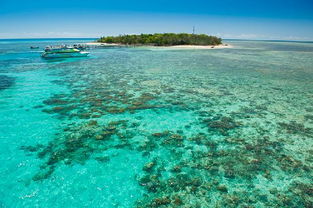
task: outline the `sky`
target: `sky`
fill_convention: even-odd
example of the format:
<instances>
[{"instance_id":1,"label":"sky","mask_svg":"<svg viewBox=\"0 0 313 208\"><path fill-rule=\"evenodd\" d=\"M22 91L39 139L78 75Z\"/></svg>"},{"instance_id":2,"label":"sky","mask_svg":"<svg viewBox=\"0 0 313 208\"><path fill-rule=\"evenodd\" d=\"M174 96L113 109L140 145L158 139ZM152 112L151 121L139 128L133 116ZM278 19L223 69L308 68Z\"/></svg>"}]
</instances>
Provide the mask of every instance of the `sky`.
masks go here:
<instances>
[{"instance_id":1,"label":"sky","mask_svg":"<svg viewBox=\"0 0 313 208\"><path fill-rule=\"evenodd\" d=\"M0 0L0 38L37 38L96 37L111 35L148 33L183 32L192 33L193 26L195 26L195 32L215 35L227 39L255 39L288 40L313 40L313 0L191 0L187 1L183 0L109 0Z\"/></svg>"}]
</instances>

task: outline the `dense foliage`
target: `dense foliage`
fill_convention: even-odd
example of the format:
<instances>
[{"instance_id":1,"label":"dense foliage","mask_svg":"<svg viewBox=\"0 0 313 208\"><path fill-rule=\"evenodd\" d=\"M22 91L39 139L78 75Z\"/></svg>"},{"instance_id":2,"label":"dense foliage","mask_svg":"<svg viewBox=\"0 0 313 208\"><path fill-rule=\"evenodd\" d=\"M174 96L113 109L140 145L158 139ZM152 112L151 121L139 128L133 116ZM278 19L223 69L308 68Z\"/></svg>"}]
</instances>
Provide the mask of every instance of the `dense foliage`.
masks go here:
<instances>
[{"instance_id":1,"label":"dense foliage","mask_svg":"<svg viewBox=\"0 0 313 208\"><path fill-rule=\"evenodd\" d=\"M210 36L205 34L193 34L181 33L177 34L173 33L165 33L161 34L157 33L155 34L150 34L130 35L110 36L98 38L98 42L107 43L114 43L132 45L150 45L161 46L184 45L218 45L222 43L222 39L214 36Z\"/></svg>"}]
</instances>

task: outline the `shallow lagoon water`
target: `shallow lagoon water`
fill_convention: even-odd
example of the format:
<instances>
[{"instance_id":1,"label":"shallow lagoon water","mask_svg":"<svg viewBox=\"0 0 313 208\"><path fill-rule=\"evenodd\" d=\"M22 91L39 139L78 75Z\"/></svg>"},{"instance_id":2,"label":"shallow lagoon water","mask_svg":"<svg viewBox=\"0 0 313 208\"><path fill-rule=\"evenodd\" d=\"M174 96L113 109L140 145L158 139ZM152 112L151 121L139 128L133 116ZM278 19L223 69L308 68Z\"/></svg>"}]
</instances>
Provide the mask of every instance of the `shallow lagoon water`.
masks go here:
<instances>
[{"instance_id":1,"label":"shallow lagoon water","mask_svg":"<svg viewBox=\"0 0 313 208\"><path fill-rule=\"evenodd\" d=\"M312 168L313 106L313 43L248 41L227 41L235 48L212 50L184 50L157 48L123 48L93 49L89 58L48 61L41 59L39 51L28 49L32 45L44 46L49 44L78 42L87 40L30 40L18 41L0 41L0 82L5 84L0 85L0 174L5 177L0 181L0 207L187 207L311 207L313 202Z\"/></svg>"}]
</instances>

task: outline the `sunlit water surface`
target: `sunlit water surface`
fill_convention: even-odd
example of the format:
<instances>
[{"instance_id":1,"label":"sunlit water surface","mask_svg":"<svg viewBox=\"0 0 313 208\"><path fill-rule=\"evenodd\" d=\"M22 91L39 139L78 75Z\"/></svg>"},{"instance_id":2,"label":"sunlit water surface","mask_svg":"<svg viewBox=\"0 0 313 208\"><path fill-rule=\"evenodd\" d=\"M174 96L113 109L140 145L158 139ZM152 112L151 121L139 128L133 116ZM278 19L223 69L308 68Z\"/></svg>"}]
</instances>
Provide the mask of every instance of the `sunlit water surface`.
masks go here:
<instances>
[{"instance_id":1,"label":"sunlit water surface","mask_svg":"<svg viewBox=\"0 0 313 208\"><path fill-rule=\"evenodd\" d=\"M313 43L245 41L227 41L235 48L210 50L182 50L163 48L120 48L92 49L90 57L61 60L45 60L39 57L43 47L50 44L86 42L88 40L0 40L0 208L19 207L23 208L90 207L120 208L137 207L312 207L313 200L312 169L313 107ZM28 49L33 45L40 46L41 49Z\"/></svg>"}]
</instances>

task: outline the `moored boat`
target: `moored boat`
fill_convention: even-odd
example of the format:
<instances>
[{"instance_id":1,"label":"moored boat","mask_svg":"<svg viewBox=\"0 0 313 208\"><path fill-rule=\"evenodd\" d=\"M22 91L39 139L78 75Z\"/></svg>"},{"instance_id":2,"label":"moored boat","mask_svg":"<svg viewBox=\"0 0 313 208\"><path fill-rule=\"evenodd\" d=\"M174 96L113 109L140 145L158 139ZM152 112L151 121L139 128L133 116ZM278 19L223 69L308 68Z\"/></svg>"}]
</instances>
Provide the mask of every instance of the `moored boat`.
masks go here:
<instances>
[{"instance_id":1,"label":"moored boat","mask_svg":"<svg viewBox=\"0 0 313 208\"><path fill-rule=\"evenodd\" d=\"M63 58L80 57L85 57L89 55L89 52L85 51L72 47L64 46L54 47L48 46L50 47L46 47L45 51L42 55L43 58Z\"/></svg>"}]
</instances>

